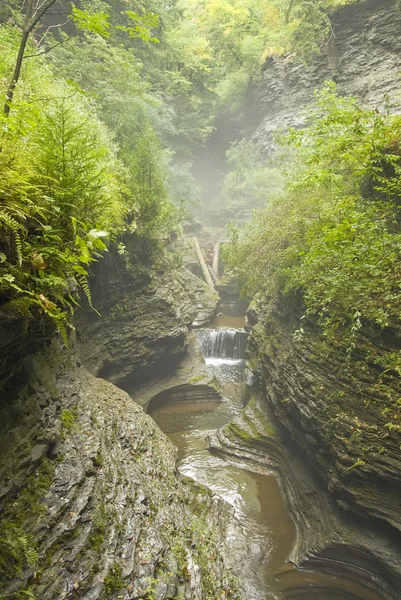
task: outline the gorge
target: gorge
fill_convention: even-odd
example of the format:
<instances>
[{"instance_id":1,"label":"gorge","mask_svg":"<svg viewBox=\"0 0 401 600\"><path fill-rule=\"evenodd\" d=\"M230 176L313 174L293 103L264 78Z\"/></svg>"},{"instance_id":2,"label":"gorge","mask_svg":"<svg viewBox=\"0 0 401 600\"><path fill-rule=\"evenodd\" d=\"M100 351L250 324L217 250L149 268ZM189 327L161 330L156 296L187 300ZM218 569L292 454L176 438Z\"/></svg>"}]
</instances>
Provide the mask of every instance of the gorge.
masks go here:
<instances>
[{"instance_id":1,"label":"gorge","mask_svg":"<svg viewBox=\"0 0 401 600\"><path fill-rule=\"evenodd\" d=\"M0 431L0 599L31 599L218 600L399 600L401 585L401 456L399 430L400 369L396 359L400 351L400 327L393 319L383 325L360 317L350 339L325 336L318 311L306 310L304 291L268 293L265 288L252 295L238 290L244 276L223 248L230 244L225 224L233 217L244 231L255 203L234 209L213 196L184 219L178 233L171 234L171 221L159 229L151 229L167 206L152 207L163 195L155 164L164 161L153 138L146 138L129 166L141 182L134 190L144 204L131 207L123 227L105 252L101 246L110 215L94 229L73 220L71 238L79 248L76 276L82 292L78 292L72 277L59 294L61 268L52 272L55 282L43 288L41 307L51 315L28 317L6 309L12 294L2 286L0 312ZM268 165L278 149L275 133L309 125L303 111L326 80L335 80L339 94L355 95L363 108L400 112L401 13L394 0L368 0L335 7L330 13L331 32L321 53L305 64L294 51L265 58L261 75L249 84L243 108L215 122L217 128L195 152L191 165L194 174L203 171L206 193L213 195L228 172L218 125L235 122L231 138L249 136ZM39 291L55 254L31 246L27 251ZM19 249L9 251L11 234L1 242L0 253L11 257L13 283L30 290L27 279L15 279ZM77 305L70 328L55 309L60 296ZM29 213L26 233L17 234L25 244L37 223L53 210L53 199L39 216ZM192 241L195 237L216 284L206 282ZM116 184L110 172L107 185L127 195L130 182L124 166L124 176ZM155 80L140 92L160 121L163 110L154 98L145 97ZM51 67L57 72L69 49L63 44ZM60 235L70 216L60 225L47 225L46 235ZM119 124L117 140L126 156L130 147ZM72 76L84 87L85 66L78 65ZM126 81L121 82L122 95L115 94L116 107L123 108ZM81 110L103 92L90 90ZM221 243L224 253L217 266L213 251ZM71 248L73 244L58 237L53 247ZM185 150L176 146L176 162L185 161ZM71 199L64 190L60 204L69 206ZM135 26L153 28L136 16ZM103 51L103 41L96 41L93 52ZM256 264L254 279L264 279ZM44 179L56 177L50 166ZM144 188L154 176L150 195ZM108 166L118 158L107 153ZM92 262L85 248L95 249ZM0 162L10 158L6 147ZM106 89L103 108L110 102ZM38 142L34 152L45 152Z\"/></svg>"}]
</instances>

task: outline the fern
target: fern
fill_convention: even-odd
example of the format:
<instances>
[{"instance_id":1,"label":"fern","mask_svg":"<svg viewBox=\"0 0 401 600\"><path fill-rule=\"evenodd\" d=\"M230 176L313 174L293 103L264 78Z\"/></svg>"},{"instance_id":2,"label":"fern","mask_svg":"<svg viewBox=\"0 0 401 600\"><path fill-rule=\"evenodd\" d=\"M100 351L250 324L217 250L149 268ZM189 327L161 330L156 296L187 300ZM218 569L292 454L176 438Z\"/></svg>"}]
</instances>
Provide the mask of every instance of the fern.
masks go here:
<instances>
[{"instance_id":1,"label":"fern","mask_svg":"<svg viewBox=\"0 0 401 600\"><path fill-rule=\"evenodd\" d=\"M20 573L23 568L28 567L34 567L38 559L38 554L35 548L32 537L21 528L11 523L2 526L0 530L0 582L11 580L16 573Z\"/></svg>"},{"instance_id":2,"label":"fern","mask_svg":"<svg viewBox=\"0 0 401 600\"><path fill-rule=\"evenodd\" d=\"M56 319L56 325L62 339L67 349L69 345L68 342L68 337L67 330L65 322L65 320L61 319Z\"/></svg>"},{"instance_id":3,"label":"fern","mask_svg":"<svg viewBox=\"0 0 401 600\"><path fill-rule=\"evenodd\" d=\"M89 284L87 278L87 276L83 275L82 275L78 277L79 283L86 297L91 308L100 316L100 313L93 307L91 294Z\"/></svg>"},{"instance_id":4,"label":"fern","mask_svg":"<svg viewBox=\"0 0 401 600\"><path fill-rule=\"evenodd\" d=\"M21 234L22 231L26 231L25 227L6 211L3 207L0 213L0 222L10 230L14 236L15 246L18 258L18 261L21 266L23 257L23 252Z\"/></svg>"},{"instance_id":5,"label":"fern","mask_svg":"<svg viewBox=\"0 0 401 600\"><path fill-rule=\"evenodd\" d=\"M36 600L36 598L34 594L30 589L25 589L27 590L23 590L16 592L15 591L11 597L11 600ZM1 600L1 596L0 595L0 600Z\"/></svg>"}]
</instances>

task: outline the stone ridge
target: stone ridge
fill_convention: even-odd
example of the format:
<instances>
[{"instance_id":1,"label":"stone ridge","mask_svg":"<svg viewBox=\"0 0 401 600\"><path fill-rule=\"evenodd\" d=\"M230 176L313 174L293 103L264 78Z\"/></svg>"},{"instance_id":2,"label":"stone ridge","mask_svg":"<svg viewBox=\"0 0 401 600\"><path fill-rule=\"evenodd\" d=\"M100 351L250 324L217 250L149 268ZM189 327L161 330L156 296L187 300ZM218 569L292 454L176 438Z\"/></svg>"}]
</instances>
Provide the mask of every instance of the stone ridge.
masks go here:
<instances>
[{"instance_id":1,"label":"stone ridge","mask_svg":"<svg viewBox=\"0 0 401 600\"><path fill-rule=\"evenodd\" d=\"M46 352L30 357L30 375L17 412L3 406L2 422L8 425L2 433L1 476L2 532L17 531L20 539L24 534L39 556L32 562L21 557L14 573L7 573L1 582L0 597L11 598L17 592L28 589L40 600L83 598L93 600L119 598L125 600L144 598L201 600L210 597L238 598L235 581L225 563L225 528L233 517L226 503L214 501L207 490L180 476L176 469L176 450L154 423L128 395L111 384L93 376L82 366L73 349L68 354L54 341ZM40 497L35 491L44 466L51 479L40 483ZM5 548L0 543L0 555Z\"/></svg>"},{"instance_id":2,"label":"stone ridge","mask_svg":"<svg viewBox=\"0 0 401 600\"><path fill-rule=\"evenodd\" d=\"M102 294L94 293L95 303L101 316L92 311L85 311L77 315L76 323L79 334L80 353L85 364L91 372L127 389L155 374L155 368L164 371L171 369L184 354L187 347L187 336L190 325L199 326L208 321L217 309L219 298L217 294L209 289L206 284L186 269L171 269L167 273L155 275L153 282L141 288L124 268L120 265L125 280L115 279L116 268L114 264L106 265L97 275L96 287L102 287Z\"/></svg>"},{"instance_id":3,"label":"stone ridge","mask_svg":"<svg viewBox=\"0 0 401 600\"><path fill-rule=\"evenodd\" d=\"M325 573L335 574L340 578L347 578L360 585L360 597L377 597L375 593L385 600L398 600L401 577L401 548L395 546L393 537L384 529L377 527L374 533L366 527L366 520L356 520L336 507L334 498L325 488L320 478L313 474L296 447L288 438L288 434L271 413L271 409L254 389L252 395L242 413L226 426L209 436L209 447L211 451L222 456L230 462L252 471L269 474L274 473L277 477L288 512L294 522L296 534L291 554L287 559L300 568Z\"/></svg>"},{"instance_id":4,"label":"stone ridge","mask_svg":"<svg viewBox=\"0 0 401 600\"><path fill-rule=\"evenodd\" d=\"M253 328L249 343L250 350L257 359L267 400L279 420L291 434L291 438L302 448L314 469L318 472L342 508L364 516L368 515L385 521L401 532L401 516L399 508L401 493L401 454L398 430L392 431L385 424L399 416L398 406L393 406L389 394L394 398L399 398L401 391L400 378L377 366L376 362L399 346L399 334L387 332L387 339L369 330L363 331L351 362L347 364L345 347L330 347L323 353L318 329L313 322L303 323L304 337L299 342L294 341L293 332L300 327L299 314L271 305L257 316L258 323ZM375 356L374 364L368 356Z\"/></svg>"},{"instance_id":5,"label":"stone ridge","mask_svg":"<svg viewBox=\"0 0 401 600\"><path fill-rule=\"evenodd\" d=\"M308 65L299 63L294 54L283 58L270 57L264 67L263 78L255 93L255 102L263 118L254 135L258 143L269 155L274 149L273 137L276 132L285 130L289 127L297 128L304 127L306 123L303 110L313 99L314 90L322 88L326 80L335 80L341 94L357 97L363 106L373 108L388 105L393 112L399 111L401 107L401 92L399 75L401 70L401 10L397 9L395 0L368 0L339 9L332 16L333 35L326 50Z\"/></svg>"}]
</instances>

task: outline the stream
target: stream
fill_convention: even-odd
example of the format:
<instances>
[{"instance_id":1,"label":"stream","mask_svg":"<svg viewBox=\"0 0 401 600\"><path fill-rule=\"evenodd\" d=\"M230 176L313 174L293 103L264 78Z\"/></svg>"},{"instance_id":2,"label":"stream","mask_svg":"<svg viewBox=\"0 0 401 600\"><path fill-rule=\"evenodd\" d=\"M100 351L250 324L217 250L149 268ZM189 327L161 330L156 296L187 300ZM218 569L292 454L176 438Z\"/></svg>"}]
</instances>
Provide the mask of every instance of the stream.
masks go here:
<instances>
[{"instance_id":1,"label":"stream","mask_svg":"<svg viewBox=\"0 0 401 600\"><path fill-rule=\"evenodd\" d=\"M149 413L178 449L179 467L181 472L212 490L213 494L222 498L232 505L236 516L250 544L250 557L245 584L246 600L380 600L377 595L349 580L313 572L300 571L285 561L291 550L295 537L294 525L287 514L275 476L258 474L232 465L208 451L206 439L211 432L225 425L243 409L246 336L244 329L245 319L243 310L233 305L222 306L224 312L216 317L207 328L198 330L197 339L211 375L219 381L222 402L215 397L198 401L166 399L150 408ZM235 544L235 539L230 540L230 544Z\"/></svg>"}]
</instances>

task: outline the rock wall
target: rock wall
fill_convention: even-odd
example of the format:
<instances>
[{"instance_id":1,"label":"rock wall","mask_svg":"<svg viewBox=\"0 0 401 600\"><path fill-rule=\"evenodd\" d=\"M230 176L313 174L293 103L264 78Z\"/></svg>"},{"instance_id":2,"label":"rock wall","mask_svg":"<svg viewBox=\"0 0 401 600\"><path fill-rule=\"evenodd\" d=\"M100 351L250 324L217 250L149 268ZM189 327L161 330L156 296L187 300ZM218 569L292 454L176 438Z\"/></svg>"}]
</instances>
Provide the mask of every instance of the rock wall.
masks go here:
<instances>
[{"instance_id":1,"label":"rock wall","mask_svg":"<svg viewBox=\"0 0 401 600\"><path fill-rule=\"evenodd\" d=\"M56 600L82 598L89 600L118 598L201 599L208 597L236 597L235 583L224 561L224 531L232 516L226 505L214 502L206 490L182 478L176 470L176 450L154 423L128 395L111 384L90 374L82 365L73 347L67 352L55 341L45 350L26 359L26 379L13 410L3 403L1 412L0 495L2 518L0 525L0 596L7 599L24 597Z\"/></svg>"},{"instance_id":2,"label":"rock wall","mask_svg":"<svg viewBox=\"0 0 401 600\"><path fill-rule=\"evenodd\" d=\"M172 268L165 264L156 271L152 269L145 273L138 273L126 260L113 251L99 263L92 286L93 303L99 314L90 309L78 313L76 322L82 360L91 372L127 389L149 377L170 369L186 351L188 328L193 324L198 326L210 320L217 308L219 297L205 283L184 267Z\"/></svg>"},{"instance_id":3,"label":"rock wall","mask_svg":"<svg viewBox=\"0 0 401 600\"><path fill-rule=\"evenodd\" d=\"M163 264L157 269L144 258L132 264L113 251L99 264L93 280L92 301L102 315L88 309L79 311L67 351L52 328L32 322L27 326L2 314L1 325L0 436L0 597L9 600L23 597L50 600L84 598L88 600L113 599L205 600L210 597L238 598L236 578L232 576L234 562L242 559L238 547L234 556L226 543L227 529L239 531L229 506L213 499L207 490L179 474L176 467L176 450L151 419L125 392L95 375L102 374L118 384L141 382L175 364L186 351L188 329L192 322L208 319L216 309L219 298L190 272Z\"/></svg>"},{"instance_id":4,"label":"rock wall","mask_svg":"<svg viewBox=\"0 0 401 600\"><path fill-rule=\"evenodd\" d=\"M367 0L340 9L332 17L333 34L326 50L309 65L300 64L294 54L283 58L270 58L265 65L262 80L256 91L256 105L263 118L254 136L269 154L274 146L272 142L273 134L289 127L301 127L306 124L302 109L313 100L313 91L321 88L326 80L334 80L342 94L357 96L363 106L370 107L382 106L388 103L392 111L399 111L401 104L399 74L401 70L401 12L394 0Z\"/></svg>"},{"instance_id":5,"label":"rock wall","mask_svg":"<svg viewBox=\"0 0 401 600\"><path fill-rule=\"evenodd\" d=\"M304 597L336 597L359 598L365 600L398 600L401 581L401 549L385 526L367 527L366 519L358 519L339 509L332 494L328 491L321 478L315 475L305 462L304 455L272 412L271 408L265 401L263 392L259 393L256 384L245 410L229 424L209 437L209 446L212 452L221 455L230 462L252 471L269 475L273 471L277 477L288 512L294 522L296 534L292 550L288 558L300 571L317 572L321 575L335 575L335 582L321 579L315 592L311 588L313 577L307 580L307 587L303 588L302 579L291 577L291 571L281 570L275 580L282 598Z\"/></svg>"},{"instance_id":6,"label":"rock wall","mask_svg":"<svg viewBox=\"0 0 401 600\"><path fill-rule=\"evenodd\" d=\"M400 514L401 482L400 416L398 399L401 391L400 375L378 364L389 364L389 357L400 349L400 332L386 330L381 332L367 326L361 330L357 346L350 359L345 348L338 345L329 348L322 343L315 322L303 320L304 337L300 339L293 333L300 329L301 301L276 306L264 301L254 306L250 313L252 331L249 341L250 363L261 376L262 394L284 434L284 439L305 457L341 518L362 519L369 534L374 537L379 530L388 534L394 545L394 556L399 557L401 550L401 521ZM294 55L281 58L270 58L265 66L263 78L256 92L257 105L264 117L254 135L268 155L274 151L273 135L278 131L307 125L302 110L311 102L314 90L322 87L325 80L335 80L342 94L357 96L364 107L382 107L386 104L393 112L401 109L399 75L401 68L401 11L394 0L368 0L339 9L332 17L333 34L326 51L307 66L300 64ZM315 515L318 531L321 525Z\"/></svg>"},{"instance_id":7,"label":"rock wall","mask_svg":"<svg viewBox=\"0 0 401 600\"><path fill-rule=\"evenodd\" d=\"M385 367L379 367L378 363L400 347L400 332L386 331L382 334L374 330L364 329L359 336L357 347L350 358L340 345L325 347L313 322L302 320L296 310L273 305L251 315L255 323L248 345L262 375L264 393L277 418L304 452L310 463L323 480L341 508L364 516L382 520L401 533L401 518L399 507L401 492L401 454L398 421L400 417L398 401L401 391L400 377ZM295 339L294 333L303 323L304 337Z\"/></svg>"}]
</instances>

